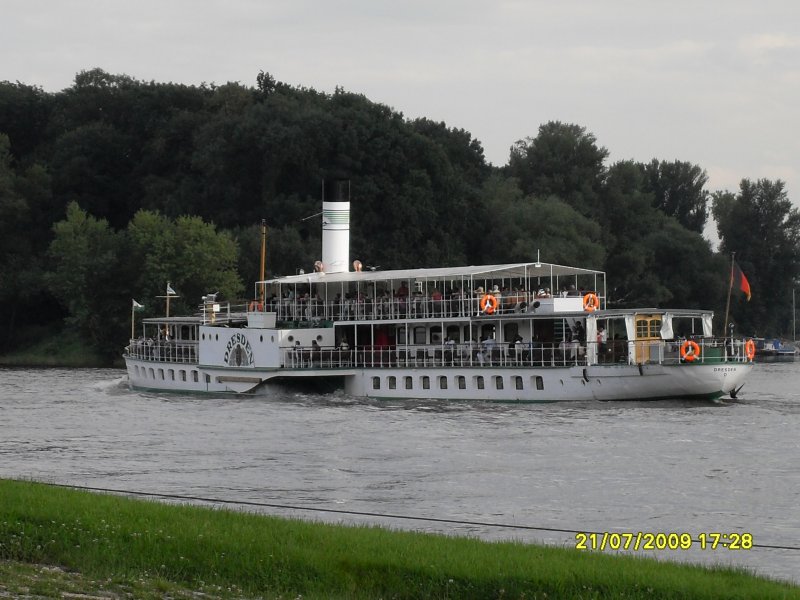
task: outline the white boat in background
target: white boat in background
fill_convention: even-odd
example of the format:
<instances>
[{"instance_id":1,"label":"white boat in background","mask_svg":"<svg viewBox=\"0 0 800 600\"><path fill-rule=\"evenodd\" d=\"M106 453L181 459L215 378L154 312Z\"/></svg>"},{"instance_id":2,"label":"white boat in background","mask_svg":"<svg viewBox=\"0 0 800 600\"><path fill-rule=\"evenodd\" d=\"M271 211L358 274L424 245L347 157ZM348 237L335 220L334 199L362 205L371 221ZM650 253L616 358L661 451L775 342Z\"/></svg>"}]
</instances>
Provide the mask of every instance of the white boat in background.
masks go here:
<instances>
[{"instance_id":1,"label":"white boat in background","mask_svg":"<svg viewBox=\"0 0 800 600\"><path fill-rule=\"evenodd\" d=\"M383 271L362 270L360 262L349 260L350 201L324 201L322 258L312 273L262 280L255 284L254 299L238 305L205 296L196 315L142 319L140 336L131 340L124 353L130 385L136 389L183 392L252 393L272 382L335 382L350 395L377 398L412 398L522 402L688 399L709 400L738 392L752 367L753 342L712 337L712 311L647 308L607 310L605 272L541 262Z\"/></svg>"},{"instance_id":2,"label":"white boat in background","mask_svg":"<svg viewBox=\"0 0 800 600\"><path fill-rule=\"evenodd\" d=\"M759 362L793 362L798 354L798 349L792 342L783 342L777 338L772 339L754 338L756 351L755 356L755 360Z\"/></svg>"}]
</instances>

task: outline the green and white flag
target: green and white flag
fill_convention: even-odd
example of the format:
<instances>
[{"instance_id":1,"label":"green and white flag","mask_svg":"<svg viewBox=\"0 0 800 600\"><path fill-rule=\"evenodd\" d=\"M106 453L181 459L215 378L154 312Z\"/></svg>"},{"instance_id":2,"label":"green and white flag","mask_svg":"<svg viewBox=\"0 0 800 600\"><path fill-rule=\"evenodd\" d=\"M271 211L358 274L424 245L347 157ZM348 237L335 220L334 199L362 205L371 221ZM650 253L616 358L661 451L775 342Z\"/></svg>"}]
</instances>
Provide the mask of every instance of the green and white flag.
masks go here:
<instances>
[{"instance_id":1,"label":"green and white flag","mask_svg":"<svg viewBox=\"0 0 800 600\"><path fill-rule=\"evenodd\" d=\"M140 311L144 310L145 306L139 303L134 299L132 299L132 309L135 311Z\"/></svg>"}]
</instances>

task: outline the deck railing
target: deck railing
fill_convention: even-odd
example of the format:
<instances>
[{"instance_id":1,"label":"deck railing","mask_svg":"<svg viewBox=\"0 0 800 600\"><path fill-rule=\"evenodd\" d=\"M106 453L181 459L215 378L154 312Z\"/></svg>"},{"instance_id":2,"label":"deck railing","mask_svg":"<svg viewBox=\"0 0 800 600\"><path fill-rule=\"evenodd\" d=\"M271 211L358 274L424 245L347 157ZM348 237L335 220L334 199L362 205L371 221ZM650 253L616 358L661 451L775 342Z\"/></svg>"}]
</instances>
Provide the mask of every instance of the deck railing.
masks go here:
<instances>
[{"instance_id":1,"label":"deck railing","mask_svg":"<svg viewBox=\"0 0 800 600\"><path fill-rule=\"evenodd\" d=\"M437 299L424 296L412 296L407 298L378 298L346 299L328 302L313 298L287 299L274 299L265 303L255 303L254 308L259 311L275 312L279 321L313 321L317 320L338 321L450 318L485 315L480 308L480 297L456 297ZM536 298L522 294L500 297L497 307L488 315L523 314L531 310Z\"/></svg>"},{"instance_id":2,"label":"deck railing","mask_svg":"<svg viewBox=\"0 0 800 600\"><path fill-rule=\"evenodd\" d=\"M587 366L589 357L593 357L591 364L695 364L735 362L747 362L743 340L697 339L700 352L692 361L681 356L682 341L613 341L600 347L593 343L585 345L575 342L563 342L556 344L507 343L402 345L393 347L363 346L347 349L320 346L286 348L281 351L281 368L348 368L353 367L374 368L397 367L417 368L440 367L522 367ZM131 341L125 352L125 356L147 361L198 364L198 341L165 341L139 338Z\"/></svg>"},{"instance_id":3,"label":"deck railing","mask_svg":"<svg viewBox=\"0 0 800 600\"><path fill-rule=\"evenodd\" d=\"M138 338L131 340L129 345L126 349L125 356L142 360L191 364L198 364L198 341L169 341Z\"/></svg>"},{"instance_id":4,"label":"deck railing","mask_svg":"<svg viewBox=\"0 0 800 600\"><path fill-rule=\"evenodd\" d=\"M595 355L592 364L694 364L734 362L747 362L742 341L699 340L700 353L693 361L681 358L681 341L618 342L606 344L601 348L596 344L583 345L571 342L555 344L510 344L500 343L488 345L464 344L408 345L392 347L359 347L352 349L321 347L303 347L287 348L282 351L282 367L287 368L379 368L396 367L417 368L440 367L528 367L587 366L589 354Z\"/></svg>"}]
</instances>

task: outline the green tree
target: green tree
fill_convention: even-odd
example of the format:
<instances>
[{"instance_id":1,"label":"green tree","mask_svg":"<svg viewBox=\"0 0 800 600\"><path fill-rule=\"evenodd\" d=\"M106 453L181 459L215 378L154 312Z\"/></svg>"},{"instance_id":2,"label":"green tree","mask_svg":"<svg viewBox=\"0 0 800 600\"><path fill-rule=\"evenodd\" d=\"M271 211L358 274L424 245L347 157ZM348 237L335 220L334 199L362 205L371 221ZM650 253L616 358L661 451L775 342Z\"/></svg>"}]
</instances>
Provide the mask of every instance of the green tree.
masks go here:
<instances>
[{"instance_id":1,"label":"green tree","mask_svg":"<svg viewBox=\"0 0 800 600\"><path fill-rule=\"evenodd\" d=\"M687 162L678 161L664 162L654 159L650 163L641 165L645 175L644 191L651 193L653 197L653 205L669 216L673 217L687 229L702 233L708 217L709 194L705 189L708 177L705 171L698 166Z\"/></svg>"},{"instance_id":2,"label":"green tree","mask_svg":"<svg viewBox=\"0 0 800 600\"><path fill-rule=\"evenodd\" d=\"M588 219L557 197L541 198L523 195L515 180L496 175L489 178L483 188L483 194L487 208L487 219L484 225L489 234L481 237L485 253L479 262L485 264L508 262L526 262L535 261L538 253L543 261L559 264L578 265L588 268L601 268L604 257L604 250L600 242L601 232L599 225Z\"/></svg>"},{"instance_id":3,"label":"green tree","mask_svg":"<svg viewBox=\"0 0 800 600\"><path fill-rule=\"evenodd\" d=\"M607 149L598 146L594 135L577 125L551 121L541 126L536 138L526 138L517 142L511 149L507 172L519 180L523 193L541 198L553 196L560 198L585 216L592 217L597 213L596 204L605 174L604 161L608 155Z\"/></svg>"},{"instance_id":4,"label":"green tree","mask_svg":"<svg viewBox=\"0 0 800 600\"><path fill-rule=\"evenodd\" d=\"M728 257L735 252L735 259L746 275L751 286L752 302L745 302L740 293L734 293L731 304L731 314L739 332L745 335L777 335L790 333L792 325L792 292L800 275L800 212L792 206L782 181L762 179L754 182L743 178L738 194L718 193L713 197L712 211L717 224L720 241L720 252Z\"/></svg>"},{"instance_id":5,"label":"green tree","mask_svg":"<svg viewBox=\"0 0 800 600\"><path fill-rule=\"evenodd\" d=\"M8 136L11 143L10 153L20 161L34 154L48 139L48 132L52 116L53 104L52 95L46 93L39 87L26 85L19 82L13 83L3 80L0 84L0 131Z\"/></svg>"},{"instance_id":6,"label":"green tree","mask_svg":"<svg viewBox=\"0 0 800 600\"><path fill-rule=\"evenodd\" d=\"M237 257L237 247L231 235L225 232L217 232L213 224L203 222L199 217L180 217L174 221L153 211L139 211L129 225L127 232L131 264L135 265L132 280L135 284L130 294L145 303L149 314L163 313L160 304L165 300L156 298L165 294L168 281L181 297L171 302L171 314L192 312L206 293L219 292L219 299L234 301L241 299L244 288L236 271Z\"/></svg>"},{"instance_id":7,"label":"green tree","mask_svg":"<svg viewBox=\"0 0 800 600\"><path fill-rule=\"evenodd\" d=\"M51 159L51 169L55 194L62 199L79 203L88 212L111 223L116 229L123 228L129 219L136 201L137 191L135 184L130 180L130 173L133 162L131 155L131 142L125 135L112 126L101 122L93 122L67 132L56 141Z\"/></svg>"},{"instance_id":8,"label":"green tree","mask_svg":"<svg viewBox=\"0 0 800 600\"><path fill-rule=\"evenodd\" d=\"M70 203L67 209L66 219L55 224L54 228L55 236L48 250L50 269L47 279L52 294L67 311L66 324L85 337L89 345L110 357L118 354L122 346L130 299L125 281L126 275L121 258L124 254L123 237L111 229L106 220L99 220L89 215L75 203Z\"/></svg>"},{"instance_id":9,"label":"green tree","mask_svg":"<svg viewBox=\"0 0 800 600\"><path fill-rule=\"evenodd\" d=\"M629 161L620 161L609 168L599 207L603 208L599 217L604 233L603 237L608 253L606 268L609 279L609 295L612 306L648 306L717 308L723 299L718 273L719 264L715 259L709 244L699 232L690 230L655 206L654 195L647 181L647 173L640 164Z\"/></svg>"}]
</instances>

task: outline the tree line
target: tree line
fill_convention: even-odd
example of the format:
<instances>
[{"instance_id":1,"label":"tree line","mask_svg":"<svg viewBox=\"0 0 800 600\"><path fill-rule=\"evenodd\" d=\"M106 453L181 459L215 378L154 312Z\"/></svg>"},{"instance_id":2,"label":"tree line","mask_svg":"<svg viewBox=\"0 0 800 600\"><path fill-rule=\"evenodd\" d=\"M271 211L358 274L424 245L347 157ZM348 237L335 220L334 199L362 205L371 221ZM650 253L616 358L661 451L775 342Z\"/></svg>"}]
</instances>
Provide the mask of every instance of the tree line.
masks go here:
<instances>
[{"instance_id":1,"label":"tree line","mask_svg":"<svg viewBox=\"0 0 800 600\"><path fill-rule=\"evenodd\" d=\"M729 282L731 252L749 280L754 294L750 303L735 293L730 314L739 335L783 335L792 333L792 295L800 263L800 216L789 200L783 181L742 179L738 191L710 191L703 167L678 160L621 161L608 165L608 152L583 126L552 121L511 146L506 166L488 164L481 145L469 132L426 119L408 119L391 108L337 87L332 94L286 84L261 71L252 87L234 83L193 86L142 81L96 69L78 73L72 86L56 94L19 82L0 82L0 336L5 348L46 337L66 328L77 333L110 358L126 343L131 297L141 300L154 315L163 309L154 302L168 280L182 294L176 310L191 310L204 292L219 290L227 298L249 297L259 270L260 220L268 221L268 275L291 274L321 258L319 218L322 180L350 179L352 192L351 255L381 269L531 261L539 250L543 261L606 270L609 306L705 307L715 309L721 323ZM713 216L721 243L716 252L702 235Z\"/></svg>"}]
</instances>

